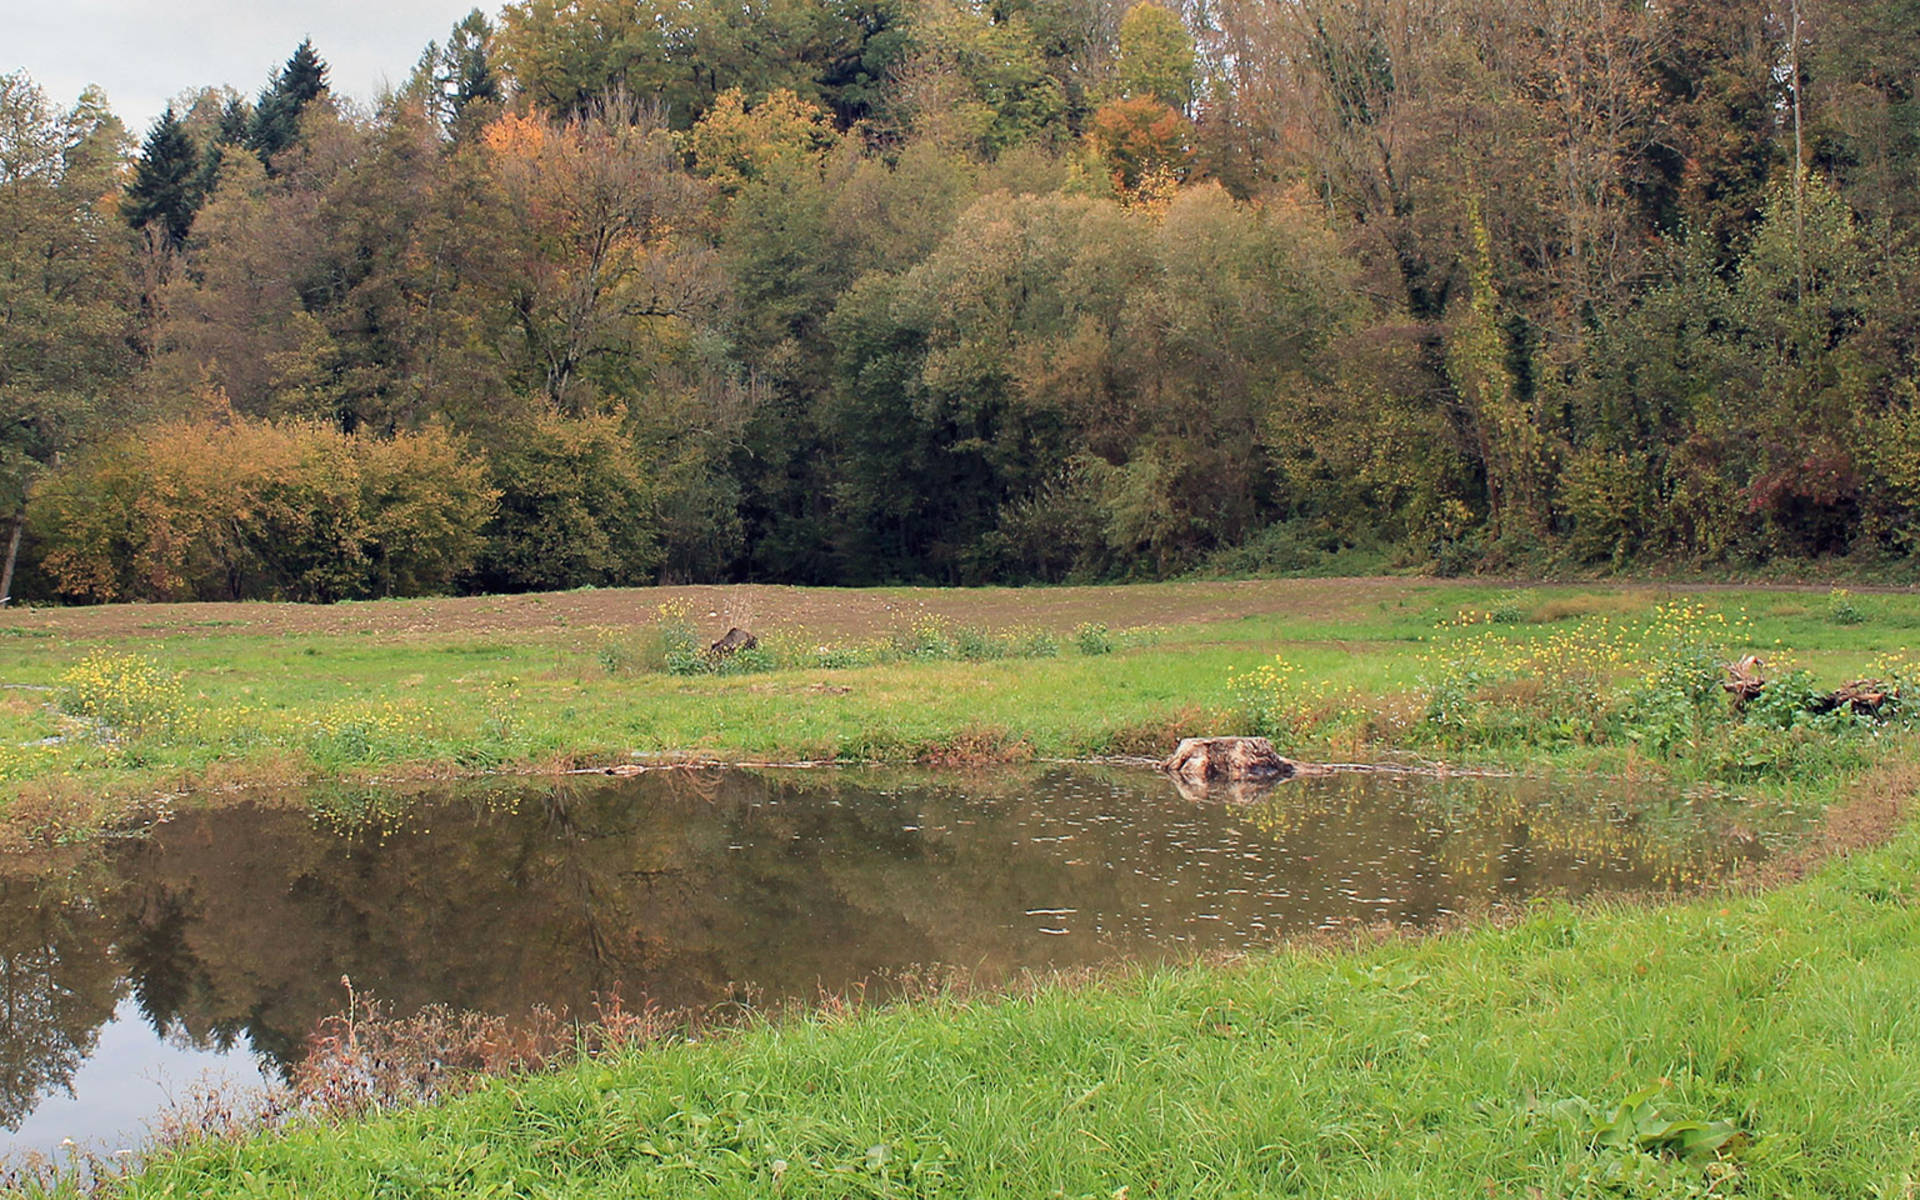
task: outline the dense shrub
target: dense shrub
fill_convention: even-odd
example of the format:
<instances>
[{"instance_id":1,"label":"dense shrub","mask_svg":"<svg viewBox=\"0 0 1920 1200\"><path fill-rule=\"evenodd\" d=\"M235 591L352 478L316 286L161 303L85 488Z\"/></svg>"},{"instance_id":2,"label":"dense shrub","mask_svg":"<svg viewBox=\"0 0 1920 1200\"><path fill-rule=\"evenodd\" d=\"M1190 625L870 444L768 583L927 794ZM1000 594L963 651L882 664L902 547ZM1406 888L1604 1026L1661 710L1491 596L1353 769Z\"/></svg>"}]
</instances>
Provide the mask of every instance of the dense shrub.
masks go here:
<instances>
[{"instance_id":1,"label":"dense shrub","mask_svg":"<svg viewBox=\"0 0 1920 1200\"><path fill-rule=\"evenodd\" d=\"M36 492L29 512L46 574L59 595L85 601L277 598L320 601L445 590L476 561L495 498L483 468L457 439L436 429L384 439L349 435L316 423L255 421L223 411L211 417L163 423L104 443L51 474Z\"/></svg>"},{"instance_id":2,"label":"dense shrub","mask_svg":"<svg viewBox=\"0 0 1920 1200\"><path fill-rule=\"evenodd\" d=\"M491 590L563 589L589 585L651 582L650 573L661 561L655 514L655 496L623 431L620 415L569 418L547 411L530 420L493 458L493 478L500 505L487 529L487 545L480 573L482 585Z\"/></svg>"}]
</instances>

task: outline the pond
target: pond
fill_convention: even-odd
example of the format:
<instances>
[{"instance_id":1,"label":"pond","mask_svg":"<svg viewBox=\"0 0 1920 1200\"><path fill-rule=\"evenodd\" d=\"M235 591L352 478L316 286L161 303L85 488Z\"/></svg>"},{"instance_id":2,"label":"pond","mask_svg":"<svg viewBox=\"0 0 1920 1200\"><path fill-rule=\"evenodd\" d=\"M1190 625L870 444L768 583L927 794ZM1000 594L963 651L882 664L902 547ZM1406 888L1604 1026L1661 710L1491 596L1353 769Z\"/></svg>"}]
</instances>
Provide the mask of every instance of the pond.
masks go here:
<instances>
[{"instance_id":1,"label":"pond","mask_svg":"<svg viewBox=\"0 0 1920 1200\"><path fill-rule=\"evenodd\" d=\"M403 1014L432 1003L515 1018L542 1006L591 1016L598 997L692 1009L747 992L765 1004L863 988L870 996L939 965L987 987L1031 973L1255 947L1287 935L1359 922L1415 927L1536 897L1686 889L1763 855L1797 824L1793 813L1757 814L1734 799L1690 798L1612 783L1351 774L1290 782L1256 804L1193 802L1153 771L1066 766L970 773L684 771L503 781L410 795L336 789L187 807L147 836L101 843L58 872L0 877L0 1152L51 1151L68 1139L108 1152L139 1139L145 1120L211 1070L240 1083L281 1077L321 1020L347 1006L343 978Z\"/></svg>"}]
</instances>

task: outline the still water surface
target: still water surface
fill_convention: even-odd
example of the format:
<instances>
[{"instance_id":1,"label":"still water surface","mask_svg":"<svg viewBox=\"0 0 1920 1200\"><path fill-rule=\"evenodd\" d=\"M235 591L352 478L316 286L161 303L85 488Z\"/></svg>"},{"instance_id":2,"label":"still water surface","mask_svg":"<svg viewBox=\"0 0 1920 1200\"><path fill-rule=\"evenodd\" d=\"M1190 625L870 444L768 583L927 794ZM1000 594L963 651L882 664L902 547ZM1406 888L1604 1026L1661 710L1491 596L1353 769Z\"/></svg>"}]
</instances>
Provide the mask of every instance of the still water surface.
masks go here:
<instances>
[{"instance_id":1,"label":"still water surface","mask_svg":"<svg viewBox=\"0 0 1920 1200\"><path fill-rule=\"evenodd\" d=\"M1258 946L1285 935L1359 920L1414 926L1528 897L1691 887L1762 854L1789 817L1607 784L1350 775L1285 783L1260 804L1194 803L1153 772L1065 767L963 774L702 772L504 782L409 799L337 791L185 811L147 837L105 844L57 875L0 879L0 1153L52 1149L69 1138L109 1152L138 1138L146 1118L211 1070L238 1081L279 1077L319 1021L346 1006L342 975L403 1014L432 1002L512 1017L539 1005L590 1014L598 995L679 1008L715 1003L743 985L767 1001L814 997L942 964L986 985L1027 972Z\"/></svg>"}]
</instances>

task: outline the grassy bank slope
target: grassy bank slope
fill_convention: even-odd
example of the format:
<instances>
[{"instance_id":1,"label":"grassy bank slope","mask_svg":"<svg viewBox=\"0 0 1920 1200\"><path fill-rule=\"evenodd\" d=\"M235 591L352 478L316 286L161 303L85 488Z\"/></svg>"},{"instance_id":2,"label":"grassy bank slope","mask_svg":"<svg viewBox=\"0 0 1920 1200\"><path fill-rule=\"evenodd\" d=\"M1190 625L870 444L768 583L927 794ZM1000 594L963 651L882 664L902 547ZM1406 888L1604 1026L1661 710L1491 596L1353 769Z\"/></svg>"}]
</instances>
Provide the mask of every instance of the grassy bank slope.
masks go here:
<instances>
[{"instance_id":1,"label":"grassy bank slope","mask_svg":"<svg viewBox=\"0 0 1920 1200\"><path fill-rule=\"evenodd\" d=\"M1913 1195L1920 1155L1920 835L1911 830L1778 892L1657 909L1543 908L1515 926L1341 951L1293 950L1226 967L1198 966L996 1000L927 1003L847 1018L812 1019L587 1064L553 1077L502 1080L443 1107L193 1151L154 1165L129 1188L131 1196L797 1196L1856 1197Z\"/></svg>"}]
</instances>

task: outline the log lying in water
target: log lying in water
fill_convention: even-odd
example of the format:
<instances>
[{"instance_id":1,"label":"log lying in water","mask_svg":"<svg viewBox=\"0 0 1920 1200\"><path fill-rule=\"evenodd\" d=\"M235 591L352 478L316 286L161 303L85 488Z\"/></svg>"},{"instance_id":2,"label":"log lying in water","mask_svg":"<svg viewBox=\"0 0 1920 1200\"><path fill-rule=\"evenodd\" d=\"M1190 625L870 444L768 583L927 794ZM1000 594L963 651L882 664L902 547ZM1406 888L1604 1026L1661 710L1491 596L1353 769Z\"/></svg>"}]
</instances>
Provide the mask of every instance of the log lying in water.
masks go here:
<instances>
[{"instance_id":1,"label":"log lying in water","mask_svg":"<svg viewBox=\"0 0 1920 1200\"><path fill-rule=\"evenodd\" d=\"M1806 702L1806 709L1818 715L1845 708L1861 716L1879 718L1888 704L1899 699L1897 687L1876 679L1857 679L1843 684L1835 690ZM1742 710L1765 691L1768 682L1762 673L1765 663L1756 656L1749 655L1725 666L1726 678L1722 683L1723 689L1733 696L1736 710Z\"/></svg>"},{"instance_id":2,"label":"log lying in water","mask_svg":"<svg viewBox=\"0 0 1920 1200\"><path fill-rule=\"evenodd\" d=\"M1896 698L1894 688L1880 680L1864 679L1848 682L1819 700L1816 705L1816 711L1827 712L1845 707L1862 716L1878 717L1889 701Z\"/></svg>"},{"instance_id":3,"label":"log lying in water","mask_svg":"<svg viewBox=\"0 0 1920 1200\"><path fill-rule=\"evenodd\" d=\"M1179 780L1194 784L1219 783L1271 782L1289 778L1297 772L1297 764L1277 754L1267 739L1255 737L1215 737L1183 739L1171 756L1161 764L1161 769Z\"/></svg>"}]
</instances>

